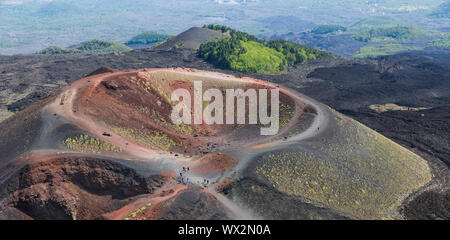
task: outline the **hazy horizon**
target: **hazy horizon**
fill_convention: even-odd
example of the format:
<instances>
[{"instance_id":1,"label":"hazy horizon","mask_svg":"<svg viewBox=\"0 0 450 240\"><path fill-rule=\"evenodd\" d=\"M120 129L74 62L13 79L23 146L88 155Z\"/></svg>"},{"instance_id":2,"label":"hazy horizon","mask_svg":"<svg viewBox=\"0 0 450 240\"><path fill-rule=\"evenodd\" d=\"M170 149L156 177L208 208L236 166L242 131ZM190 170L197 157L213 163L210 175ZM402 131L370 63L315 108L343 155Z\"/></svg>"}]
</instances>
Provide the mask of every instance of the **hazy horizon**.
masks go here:
<instances>
[{"instance_id":1,"label":"hazy horizon","mask_svg":"<svg viewBox=\"0 0 450 240\"><path fill-rule=\"evenodd\" d=\"M52 44L64 47L91 39L102 39L120 42L125 42L135 35L150 30L173 35L177 34L193 26L201 26L205 24L223 24L256 35L267 35L307 31L315 26L323 24L337 24L349 26L367 17L374 16L394 17L398 21L398 25L415 26L425 29L447 32L450 25L448 18L432 18L428 16L445 0L413 1L399 0L392 1L384 0L361 1L349 0L307 0L303 1L295 0L189 0L178 1L174 0L131 0L125 1L99 0L1 0L0 5L0 54L33 53Z\"/></svg>"}]
</instances>

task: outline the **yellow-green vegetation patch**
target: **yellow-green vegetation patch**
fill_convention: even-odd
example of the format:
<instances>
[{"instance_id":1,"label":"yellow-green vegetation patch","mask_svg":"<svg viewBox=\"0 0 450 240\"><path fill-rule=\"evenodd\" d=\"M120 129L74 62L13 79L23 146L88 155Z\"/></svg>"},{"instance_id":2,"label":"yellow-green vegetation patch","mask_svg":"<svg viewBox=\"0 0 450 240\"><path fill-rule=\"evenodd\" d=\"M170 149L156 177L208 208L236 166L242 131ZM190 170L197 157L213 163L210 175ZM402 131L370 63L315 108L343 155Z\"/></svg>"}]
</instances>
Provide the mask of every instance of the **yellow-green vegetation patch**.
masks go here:
<instances>
[{"instance_id":1,"label":"yellow-green vegetation patch","mask_svg":"<svg viewBox=\"0 0 450 240\"><path fill-rule=\"evenodd\" d=\"M430 109L432 108L426 107L414 107L400 106L392 103L388 103L386 104L373 104L369 106L369 108L379 113L390 111L420 111Z\"/></svg>"},{"instance_id":2,"label":"yellow-green vegetation patch","mask_svg":"<svg viewBox=\"0 0 450 240\"><path fill-rule=\"evenodd\" d=\"M280 103L279 108L280 118L279 122L280 128L282 128L291 120L294 115L295 111L295 106L291 105L293 104L285 103Z\"/></svg>"},{"instance_id":3,"label":"yellow-green vegetation patch","mask_svg":"<svg viewBox=\"0 0 450 240\"><path fill-rule=\"evenodd\" d=\"M162 132L156 130L152 131L144 128L139 129L135 128L124 127L114 126L107 126L117 134L123 137L136 142L144 146L148 147L152 149L164 151L170 151L172 147L181 147L186 148L186 143L178 142L174 140L166 134Z\"/></svg>"},{"instance_id":4,"label":"yellow-green vegetation patch","mask_svg":"<svg viewBox=\"0 0 450 240\"><path fill-rule=\"evenodd\" d=\"M148 92L149 92L153 89L156 92L162 97L169 103L171 103L171 99L168 92L169 92L168 88L164 87L163 83L158 79L150 77L150 80L149 80L142 78L135 78L133 79L138 86Z\"/></svg>"},{"instance_id":5,"label":"yellow-green vegetation patch","mask_svg":"<svg viewBox=\"0 0 450 240\"><path fill-rule=\"evenodd\" d=\"M241 41L242 46L246 52L238 56L236 60L231 62L230 67L233 70L241 72L246 72L251 73L255 72L269 74L279 74L285 72L284 68L286 60L283 54L279 52L274 49L267 47L260 43L253 41L249 41L247 42Z\"/></svg>"},{"instance_id":6,"label":"yellow-green vegetation patch","mask_svg":"<svg viewBox=\"0 0 450 240\"><path fill-rule=\"evenodd\" d=\"M359 123L344 116L336 115L337 128L333 130L333 135L318 142L311 143L307 151L289 150L269 153L262 156L262 160L256 169L256 173L262 175L276 188L283 192L293 195L297 195L328 206L359 218L368 219L378 219L392 216L392 213L408 193L424 185L432 179L428 164L422 158L372 130Z\"/></svg>"},{"instance_id":7,"label":"yellow-green vegetation patch","mask_svg":"<svg viewBox=\"0 0 450 240\"><path fill-rule=\"evenodd\" d=\"M300 116L299 121L294 128L293 128L286 134L275 138L275 140L279 140L284 139L285 135L287 137L292 137L300 134L301 133L310 125L313 118L311 115L307 114L304 114Z\"/></svg>"},{"instance_id":8,"label":"yellow-green vegetation patch","mask_svg":"<svg viewBox=\"0 0 450 240\"><path fill-rule=\"evenodd\" d=\"M148 208L146 207L150 207L151 205L151 203L150 203L146 204L147 205L140 207L142 208L139 208L133 212L129 214L126 218L123 219L125 220L129 220L135 217L136 217L137 214L141 212L142 212Z\"/></svg>"},{"instance_id":9,"label":"yellow-green vegetation patch","mask_svg":"<svg viewBox=\"0 0 450 240\"><path fill-rule=\"evenodd\" d=\"M122 152L122 148L118 148L111 144L107 142L91 137L90 136L85 134L86 135L81 135L74 138L68 138L63 141L63 144L68 148L75 151L88 153L92 153L101 154L107 152L113 152L117 153Z\"/></svg>"}]
</instances>

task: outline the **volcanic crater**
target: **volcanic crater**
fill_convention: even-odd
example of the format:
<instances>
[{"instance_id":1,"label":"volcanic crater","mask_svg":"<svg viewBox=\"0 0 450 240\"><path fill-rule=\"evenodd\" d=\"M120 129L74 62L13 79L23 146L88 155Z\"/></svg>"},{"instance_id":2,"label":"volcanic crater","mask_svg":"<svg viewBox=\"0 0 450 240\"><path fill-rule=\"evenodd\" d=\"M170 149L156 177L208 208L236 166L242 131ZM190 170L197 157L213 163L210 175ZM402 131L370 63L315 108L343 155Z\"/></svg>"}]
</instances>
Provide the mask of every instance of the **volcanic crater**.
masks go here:
<instances>
[{"instance_id":1,"label":"volcanic crater","mask_svg":"<svg viewBox=\"0 0 450 240\"><path fill-rule=\"evenodd\" d=\"M0 158L0 197L1 203L0 218L9 219L260 219L381 218L401 218L398 209L403 199L427 184L432 178L428 164L423 159L363 125L334 111L328 107L290 89L265 81L185 68L149 69L122 71L104 68L52 94L1 123L0 148L4 153ZM241 124L173 124L170 115L175 104L171 98L171 92L182 87L194 95L193 81L202 81L203 89L216 88L223 92L227 89L278 89L280 93L280 128L278 134L271 136L260 136L261 125ZM294 215L285 206L290 206L302 214Z\"/></svg>"}]
</instances>

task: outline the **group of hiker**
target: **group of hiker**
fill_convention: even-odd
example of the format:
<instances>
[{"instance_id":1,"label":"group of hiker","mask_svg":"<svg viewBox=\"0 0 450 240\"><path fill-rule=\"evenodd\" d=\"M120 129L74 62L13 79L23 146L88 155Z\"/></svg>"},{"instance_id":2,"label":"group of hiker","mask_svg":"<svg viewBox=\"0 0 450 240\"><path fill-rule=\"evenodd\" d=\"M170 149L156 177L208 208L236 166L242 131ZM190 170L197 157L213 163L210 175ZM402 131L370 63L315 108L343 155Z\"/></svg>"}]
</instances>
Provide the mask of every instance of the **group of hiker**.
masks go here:
<instances>
[{"instance_id":1,"label":"group of hiker","mask_svg":"<svg viewBox=\"0 0 450 240\"><path fill-rule=\"evenodd\" d=\"M182 170L183 171L180 171L178 178L177 177L179 183L186 185L190 183L190 180L188 176L187 178L187 174L190 170L190 168L188 167L184 167L183 165ZM200 184L204 187L207 187L209 184L209 180L204 178L202 183Z\"/></svg>"},{"instance_id":2,"label":"group of hiker","mask_svg":"<svg viewBox=\"0 0 450 240\"><path fill-rule=\"evenodd\" d=\"M187 184L188 184L190 179L188 179L190 178L185 176L187 175L184 173L186 173L190 170L189 167L184 167L183 165L182 169L181 173L180 171L179 182L186 185ZM186 177L186 180L185 178Z\"/></svg>"}]
</instances>

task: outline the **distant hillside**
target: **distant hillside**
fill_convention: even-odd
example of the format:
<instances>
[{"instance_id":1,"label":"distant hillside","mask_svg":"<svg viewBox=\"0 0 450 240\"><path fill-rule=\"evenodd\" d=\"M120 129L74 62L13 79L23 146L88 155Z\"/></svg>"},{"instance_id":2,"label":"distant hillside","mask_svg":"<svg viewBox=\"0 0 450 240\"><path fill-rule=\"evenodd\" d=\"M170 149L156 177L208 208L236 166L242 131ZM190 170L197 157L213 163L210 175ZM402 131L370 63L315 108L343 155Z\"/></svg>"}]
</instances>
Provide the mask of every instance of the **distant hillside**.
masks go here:
<instances>
[{"instance_id":1,"label":"distant hillside","mask_svg":"<svg viewBox=\"0 0 450 240\"><path fill-rule=\"evenodd\" d=\"M430 46L437 47L441 47L450 48L450 38L449 36L445 36L440 38L439 39L428 42L429 47Z\"/></svg>"},{"instance_id":2,"label":"distant hillside","mask_svg":"<svg viewBox=\"0 0 450 240\"><path fill-rule=\"evenodd\" d=\"M423 48L415 46L405 46L401 44L382 44L380 45L370 45L363 47L359 50L359 52L354 55L354 58L368 58L382 56L391 55L399 52L415 50L422 50Z\"/></svg>"},{"instance_id":3,"label":"distant hillside","mask_svg":"<svg viewBox=\"0 0 450 240\"><path fill-rule=\"evenodd\" d=\"M275 32L300 32L307 31L317 26L316 24L310 21L304 20L300 18L293 16L273 16L275 17L271 17L263 19L260 22L264 24L264 27L269 29Z\"/></svg>"},{"instance_id":4,"label":"distant hillside","mask_svg":"<svg viewBox=\"0 0 450 240\"><path fill-rule=\"evenodd\" d=\"M277 74L285 72L285 67L291 65L303 63L309 60L327 57L333 57L332 54L321 51L308 47L281 40L275 40L266 42L244 32L237 31L224 26L214 25L208 25L203 27L218 31L229 36L205 43L201 44L198 53L199 57L203 58L209 62L219 67L247 73L256 73Z\"/></svg>"},{"instance_id":5,"label":"distant hillside","mask_svg":"<svg viewBox=\"0 0 450 240\"><path fill-rule=\"evenodd\" d=\"M399 26L395 27L379 28L374 28L362 30L352 36L354 39L359 41L366 42L371 42L392 41L405 42L413 40L420 37L429 35L429 32L413 27L406 27Z\"/></svg>"},{"instance_id":6,"label":"distant hillside","mask_svg":"<svg viewBox=\"0 0 450 240\"><path fill-rule=\"evenodd\" d=\"M347 28L340 25L322 25L320 26L315 28L310 32L317 34L327 34L336 32L341 31L343 32L347 30Z\"/></svg>"},{"instance_id":7,"label":"distant hillside","mask_svg":"<svg viewBox=\"0 0 450 240\"><path fill-rule=\"evenodd\" d=\"M442 4L433 11L430 15L430 16L438 18L450 18L450 1L448 1Z\"/></svg>"},{"instance_id":8,"label":"distant hillside","mask_svg":"<svg viewBox=\"0 0 450 240\"><path fill-rule=\"evenodd\" d=\"M110 41L102 40L91 40L89 41L83 42L79 44L73 45L67 48L63 48L56 46L51 46L44 49L38 52L38 54L65 54L88 53L100 53L123 52L127 52L132 50L132 49L120 43Z\"/></svg>"},{"instance_id":9,"label":"distant hillside","mask_svg":"<svg viewBox=\"0 0 450 240\"><path fill-rule=\"evenodd\" d=\"M149 32L144 32L140 34L135 36L125 43L126 45L139 44L147 45L154 44L158 42L164 41L172 36L170 36L170 35L158 33L153 31L147 31Z\"/></svg>"},{"instance_id":10,"label":"distant hillside","mask_svg":"<svg viewBox=\"0 0 450 240\"><path fill-rule=\"evenodd\" d=\"M170 50L176 48L194 49L195 50L199 48L202 43L214 40L223 35L216 31L205 28L193 27L182 33L178 35L168 39L164 42L153 47L154 50Z\"/></svg>"},{"instance_id":11,"label":"distant hillside","mask_svg":"<svg viewBox=\"0 0 450 240\"><path fill-rule=\"evenodd\" d=\"M389 16L372 16L363 19L359 21L352 25L350 26L353 28L370 28L377 27L375 28L384 27L390 27L399 25L401 23L397 18Z\"/></svg>"},{"instance_id":12,"label":"distant hillside","mask_svg":"<svg viewBox=\"0 0 450 240\"><path fill-rule=\"evenodd\" d=\"M35 14L40 17L50 17L65 16L75 14L80 14L84 11L76 6L63 2L49 2L38 9Z\"/></svg>"}]
</instances>

